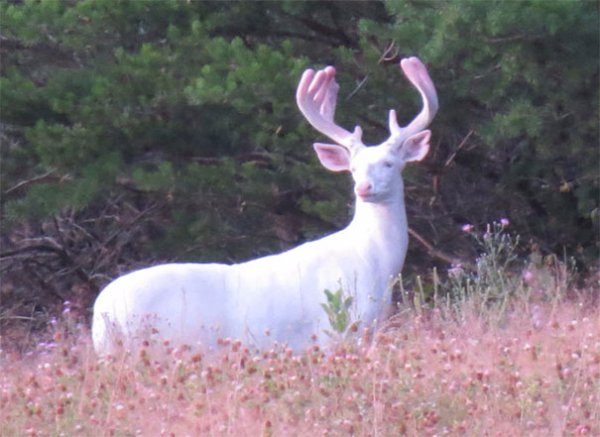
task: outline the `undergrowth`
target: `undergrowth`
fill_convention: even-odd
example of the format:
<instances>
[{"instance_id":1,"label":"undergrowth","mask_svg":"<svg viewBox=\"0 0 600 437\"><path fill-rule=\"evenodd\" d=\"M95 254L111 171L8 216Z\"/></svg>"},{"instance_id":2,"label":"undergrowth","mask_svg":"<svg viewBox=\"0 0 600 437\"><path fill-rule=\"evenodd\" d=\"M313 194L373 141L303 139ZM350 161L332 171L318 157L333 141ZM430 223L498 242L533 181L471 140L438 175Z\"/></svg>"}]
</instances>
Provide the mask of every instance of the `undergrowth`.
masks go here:
<instances>
[{"instance_id":1,"label":"undergrowth","mask_svg":"<svg viewBox=\"0 0 600 437\"><path fill-rule=\"evenodd\" d=\"M514 305L523 305L549 303L554 308L572 293L578 293L574 280L576 271L573 259L560 259L554 254L542 256L538 248L534 245L526 256L520 255L523 250L519 243L519 237L511 235L507 230L509 223L508 219L500 219L479 232L471 225L465 225L462 230L470 235L479 250L479 254L474 263L453 265L442 280L437 270L433 269L430 278L416 277L411 289L406 289L401 276L395 284L400 290L400 311L415 311L419 314L433 310L442 314L446 317L464 321L467 316L474 316L491 323L501 323L510 312ZM577 300L588 302L598 298L598 293L591 286L583 291Z\"/></svg>"},{"instance_id":2,"label":"undergrowth","mask_svg":"<svg viewBox=\"0 0 600 437\"><path fill-rule=\"evenodd\" d=\"M445 279L433 272L430 278L418 278L411 290L401 290L411 300L378 331L371 343L343 337L337 345L325 351L316 345L298 354L281 344L263 352L245 347L239 340L223 339L217 351L210 354L164 343L150 344L130 353L99 359L92 350L88 330L71 319L67 304L61 321L54 325L53 340L22 356L1 351L0 400L0 434L65 436L200 435L412 435L500 435L600 435L600 310L590 297L597 296L597 282L577 293L564 262L533 253L525 260L517 256L517 240L507 235L504 223L494 224L479 235L470 230L482 245L481 254L472 266L454 266ZM346 333L353 324L348 311L350 303L336 290L324 304L336 333Z\"/></svg>"}]
</instances>

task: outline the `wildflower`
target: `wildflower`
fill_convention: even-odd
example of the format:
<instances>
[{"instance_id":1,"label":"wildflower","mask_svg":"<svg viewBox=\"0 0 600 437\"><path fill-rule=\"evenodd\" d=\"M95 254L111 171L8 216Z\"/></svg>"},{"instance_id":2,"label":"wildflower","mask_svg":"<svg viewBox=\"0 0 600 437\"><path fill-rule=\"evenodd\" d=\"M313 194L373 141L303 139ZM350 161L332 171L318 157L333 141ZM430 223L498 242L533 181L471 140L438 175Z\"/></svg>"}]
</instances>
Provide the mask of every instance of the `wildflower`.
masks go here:
<instances>
[{"instance_id":1,"label":"wildflower","mask_svg":"<svg viewBox=\"0 0 600 437\"><path fill-rule=\"evenodd\" d=\"M491 238L492 238L492 228L490 224L488 223L486 226L486 230L484 234L483 235L483 239L487 241Z\"/></svg>"},{"instance_id":2,"label":"wildflower","mask_svg":"<svg viewBox=\"0 0 600 437\"><path fill-rule=\"evenodd\" d=\"M525 270L522 275L522 279L523 281L526 285L530 285L533 281L534 277L534 274L529 270Z\"/></svg>"},{"instance_id":3,"label":"wildflower","mask_svg":"<svg viewBox=\"0 0 600 437\"><path fill-rule=\"evenodd\" d=\"M471 224L464 224L461 229L462 229L462 231L467 233L471 232L474 228L475 227Z\"/></svg>"},{"instance_id":4,"label":"wildflower","mask_svg":"<svg viewBox=\"0 0 600 437\"><path fill-rule=\"evenodd\" d=\"M510 222L508 218L501 218L500 221L500 223L503 228L509 226Z\"/></svg>"},{"instance_id":5,"label":"wildflower","mask_svg":"<svg viewBox=\"0 0 600 437\"><path fill-rule=\"evenodd\" d=\"M458 263L459 264L455 264L449 269L448 270L448 275L451 277L455 278L459 278L463 275L464 271L462 264Z\"/></svg>"}]
</instances>

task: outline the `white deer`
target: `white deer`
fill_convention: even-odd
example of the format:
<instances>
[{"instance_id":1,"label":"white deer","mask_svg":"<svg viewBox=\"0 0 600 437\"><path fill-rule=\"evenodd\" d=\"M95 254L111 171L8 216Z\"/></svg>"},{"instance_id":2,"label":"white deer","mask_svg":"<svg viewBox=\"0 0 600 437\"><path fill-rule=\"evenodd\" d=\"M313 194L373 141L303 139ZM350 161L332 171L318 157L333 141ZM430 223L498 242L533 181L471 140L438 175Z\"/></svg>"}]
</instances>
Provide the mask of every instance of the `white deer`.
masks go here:
<instances>
[{"instance_id":1,"label":"white deer","mask_svg":"<svg viewBox=\"0 0 600 437\"><path fill-rule=\"evenodd\" d=\"M329 337L323 333L331 324L321 304L325 301L324 290L342 290L353 297L352 316L365 327L372 327L385 312L391 303L390 282L401 272L408 245L407 222L401 172L406 163L423 159L429 150L430 131L426 129L438 109L437 93L425 67L417 57L401 60L401 67L405 75L421 94L424 108L408 126L399 127L394 109L389 112L390 137L380 145L368 147L362 142L362 130L357 126L351 133L333 122L338 86L335 80L335 69L330 66L317 72L306 70L299 83L296 98L300 110L315 129L332 139L336 144L313 144L321 164L331 171L351 171L356 199L354 217L346 228L316 241L308 242L286 252L232 265L181 263L163 264L129 273L111 282L99 295L94 306L92 334L95 349L101 355L112 353L118 343L133 349L149 329L174 343L212 347L219 338L239 339L251 345L264 348L273 342L286 343L295 350L301 350L316 340L326 344Z\"/></svg>"}]
</instances>

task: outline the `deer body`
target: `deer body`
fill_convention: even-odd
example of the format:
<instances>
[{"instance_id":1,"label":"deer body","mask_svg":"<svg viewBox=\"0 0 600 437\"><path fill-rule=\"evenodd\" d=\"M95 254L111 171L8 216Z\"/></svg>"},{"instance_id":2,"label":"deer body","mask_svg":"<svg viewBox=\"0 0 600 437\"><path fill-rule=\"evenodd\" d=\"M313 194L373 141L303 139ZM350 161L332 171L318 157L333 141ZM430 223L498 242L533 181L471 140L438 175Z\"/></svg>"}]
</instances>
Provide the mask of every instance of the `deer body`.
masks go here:
<instances>
[{"instance_id":1,"label":"deer body","mask_svg":"<svg viewBox=\"0 0 600 437\"><path fill-rule=\"evenodd\" d=\"M126 347L131 348L151 329L157 331L160 336L180 344L211 346L220 338L234 338L263 348L274 341L285 343L297 350L307 347L314 335L321 343L328 340L323 331L329 327L329 320L321 305L325 300L324 290L341 290L354 298L350 314L365 327L372 327L390 303L390 281L401 272L408 244L407 224L401 172L406 162L422 159L428 151L430 132L424 129L437 109L437 97L425 68L416 58L410 58L402 69L423 95L425 109L407 128L398 128L394 112L390 112L391 139L378 146L367 147L362 144L360 127L351 134L333 123L337 85L334 79L335 71L331 66L315 74L311 69L305 72L298 89L297 98L300 109L315 128L335 140L337 144L314 144L315 150L322 164L331 171L351 171L356 199L354 218L346 228L316 241L309 242L285 252L238 264L166 264L135 271L113 281L100 294L95 304L92 335L95 348L101 355L114 351L117 336L121 337Z\"/></svg>"},{"instance_id":2,"label":"deer body","mask_svg":"<svg viewBox=\"0 0 600 437\"><path fill-rule=\"evenodd\" d=\"M370 326L389 302L388 287L390 280L401 270L408 241L405 216L401 198L397 203L384 211L373 211L373 205L357 205L357 215L347 228L317 241L309 242L283 253L233 265L215 264L167 264L136 271L113 281L100 295L94 307L94 342L98 350L111 350L110 337L102 314L110 314L112 323L116 322L125 338L134 338L136 331L143 332L145 323L151 323L164 337L178 340L183 343L212 345L217 337L237 338L262 347L273 341L286 342L298 349L308 346L313 334L324 342L323 330L329 327L327 316L321 305L324 300L324 289L335 290L341 288L354 297L353 317ZM132 314L147 315L171 315L148 320L138 316L132 319ZM371 219L373 214L384 222L382 227ZM267 329L271 335L265 336Z\"/></svg>"}]
</instances>

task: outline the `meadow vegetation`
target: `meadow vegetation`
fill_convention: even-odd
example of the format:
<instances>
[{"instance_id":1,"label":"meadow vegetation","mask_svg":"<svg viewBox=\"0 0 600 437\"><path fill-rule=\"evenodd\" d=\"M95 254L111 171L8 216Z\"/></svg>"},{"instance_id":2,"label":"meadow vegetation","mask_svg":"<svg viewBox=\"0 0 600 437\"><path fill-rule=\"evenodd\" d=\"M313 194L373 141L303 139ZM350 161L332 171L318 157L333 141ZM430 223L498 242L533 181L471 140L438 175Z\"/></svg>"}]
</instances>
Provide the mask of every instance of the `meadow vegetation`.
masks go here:
<instances>
[{"instance_id":1,"label":"meadow vegetation","mask_svg":"<svg viewBox=\"0 0 600 437\"><path fill-rule=\"evenodd\" d=\"M600 210L598 68L600 8L592 1L473 2L357 1L314 2L113 1L8 1L0 1L1 40L0 89L0 192L0 436L309 435L442 435L493 436L600 435L600 324L598 267ZM384 136L386 111L394 107L403 121L413 114L419 97L401 77L399 60L417 54L427 65L439 93L441 108L433 126L432 150L424 164L405 170L406 196L412 241L402 279L398 277L395 312L373 336L352 317L352 299L340 290L327 290L322 302L338 344L326 350L316 345L297 353L280 344L259 352L233 339L223 339L216 351L196 351L153 338L143 349L99 359L92 349L89 332L90 307L103 286L127 271L164 262L238 262L273 253L344 227L353 193L345 181L321 169L310 144L319 139L294 104L294 88L304 68L335 64L342 91L337 121L344 126L363 125L368 142ZM497 214L509 216L522 241L507 233L508 220L484 227Z\"/></svg>"},{"instance_id":2,"label":"meadow vegetation","mask_svg":"<svg viewBox=\"0 0 600 437\"><path fill-rule=\"evenodd\" d=\"M480 233L468 229L482 244L482 252L472 266L455 266L442 281L434 271L431 278L415 280L415 287L400 288L405 298L395 315L372 337L360 328L354 337L342 336L338 345L326 350L316 345L298 354L276 343L270 350L256 351L233 339L223 339L213 352L173 346L166 340L151 339L142 349L100 359L93 353L87 329L73 318L67 303L62 319L53 325L53 338L24 354L11 354L5 339L0 380L0 419L2 435L114 435L119 436L142 435L421 435L600 435L600 312L598 306L598 284L573 285L563 263L550 256L539 260L533 254L525 262L515 256L515 239L506 234L499 223ZM344 305L332 306L333 298L324 305L333 322L347 316ZM350 320L331 330L345 331Z\"/></svg>"}]
</instances>

